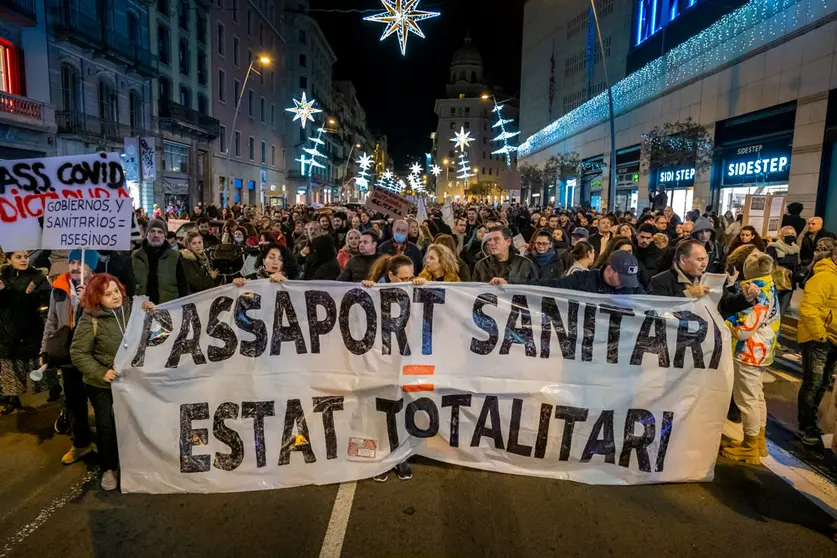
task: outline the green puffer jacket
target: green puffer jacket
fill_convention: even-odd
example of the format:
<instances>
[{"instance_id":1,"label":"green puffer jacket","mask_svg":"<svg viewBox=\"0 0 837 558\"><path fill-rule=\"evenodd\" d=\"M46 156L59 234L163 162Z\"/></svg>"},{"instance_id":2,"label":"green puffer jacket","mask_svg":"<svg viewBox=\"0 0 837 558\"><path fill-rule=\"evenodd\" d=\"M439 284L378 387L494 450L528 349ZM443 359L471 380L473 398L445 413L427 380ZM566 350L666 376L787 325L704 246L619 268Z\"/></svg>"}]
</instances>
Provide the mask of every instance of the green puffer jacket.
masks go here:
<instances>
[{"instance_id":1,"label":"green puffer jacket","mask_svg":"<svg viewBox=\"0 0 837 558\"><path fill-rule=\"evenodd\" d=\"M84 383L99 388L110 388L110 384L104 381L104 376L108 370L113 369L114 360L123 339L123 332L127 325L132 309L131 302L126 300L121 308L113 309L105 309L100 306L94 309L85 309L82 317L76 327L70 351L71 361L83 373Z\"/></svg>"}]
</instances>

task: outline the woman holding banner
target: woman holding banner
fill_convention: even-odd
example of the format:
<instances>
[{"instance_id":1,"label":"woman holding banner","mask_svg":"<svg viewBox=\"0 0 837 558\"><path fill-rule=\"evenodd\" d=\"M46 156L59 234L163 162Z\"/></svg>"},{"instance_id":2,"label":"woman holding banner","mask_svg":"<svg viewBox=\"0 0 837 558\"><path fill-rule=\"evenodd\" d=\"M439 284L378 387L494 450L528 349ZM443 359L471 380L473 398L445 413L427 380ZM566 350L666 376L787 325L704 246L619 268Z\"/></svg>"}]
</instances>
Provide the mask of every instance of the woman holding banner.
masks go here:
<instances>
[{"instance_id":1,"label":"woman holding banner","mask_svg":"<svg viewBox=\"0 0 837 558\"><path fill-rule=\"evenodd\" d=\"M4 406L0 410L0 414L9 414L21 409L20 396L28 390L27 381L31 371L40 367L39 356L45 321L42 309L48 306L51 287L44 270L31 267L28 253L24 250L8 253L8 263L0 268L0 392L5 398ZM37 392L49 389L46 383L55 383L55 376L48 375L49 380L36 383L33 391Z\"/></svg>"},{"instance_id":2,"label":"woman holding banner","mask_svg":"<svg viewBox=\"0 0 837 558\"><path fill-rule=\"evenodd\" d=\"M212 262L203 244L203 237L199 231L193 231L186 236L185 243L186 247L181 252L183 267L189 287L189 292L193 294L219 286L220 282L218 270L213 269Z\"/></svg>"},{"instance_id":3,"label":"woman holding banner","mask_svg":"<svg viewBox=\"0 0 837 558\"><path fill-rule=\"evenodd\" d=\"M244 286L248 280L255 280L268 279L273 283L278 283L289 279L295 279L298 272L298 268L294 257L289 248L273 243L263 247L261 254L261 262L256 271L245 278L237 278L233 280L233 284L240 288Z\"/></svg>"},{"instance_id":4,"label":"woman holding banner","mask_svg":"<svg viewBox=\"0 0 837 558\"><path fill-rule=\"evenodd\" d=\"M125 294L125 288L116 277L108 274L96 274L87 284L80 303L84 310L74 333L70 354L73 364L81 371L94 412L98 443L97 449L103 474L101 484L103 490L110 491L117 488L118 452L115 423L112 410L113 402L111 383L119 378L119 372L113 369L115 357L121 345L132 309L132 304ZM146 311L155 308L151 302L143 302L142 309Z\"/></svg>"}]
</instances>

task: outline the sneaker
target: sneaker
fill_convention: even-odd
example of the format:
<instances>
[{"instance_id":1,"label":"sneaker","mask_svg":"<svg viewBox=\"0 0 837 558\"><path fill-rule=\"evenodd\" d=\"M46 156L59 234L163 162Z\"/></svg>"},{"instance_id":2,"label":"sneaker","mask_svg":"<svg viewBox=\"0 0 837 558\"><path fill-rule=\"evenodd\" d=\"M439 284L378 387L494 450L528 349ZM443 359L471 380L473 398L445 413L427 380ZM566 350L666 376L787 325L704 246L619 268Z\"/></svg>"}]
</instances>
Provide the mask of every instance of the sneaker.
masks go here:
<instances>
[{"instance_id":1,"label":"sneaker","mask_svg":"<svg viewBox=\"0 0 837 558\"><path fill-rule=\"evenodd\" d=\"M399 479L404 480L410 480L412 477L412 470L409 464L406 461L396 465L394 469Z\"/></svg>"},{"instance_id":2,"label":"sneaker","mask_svg":"<svg viewBox=\"0 0 837 558\"><path fill-rule=\"evenodd\" d=\"M372 480L376 482L380 482L382 483L387 481L388 479L388 473L382 473L384 474L377 475L372 477Z\"/></svg>"},{"instance_id":3,"label":"sneaker","mask_svg":"<svg viewBox=\"0 0 837 558\"><path fill-rule=\"evenodd\" d=\"M54 424L54 430L57 434L62 435L68 435L71 430L71 426L68 414L66 410L62 410Z\"/></svg>"},{"instance_id":4,"label":"sneaker","mask_svg":"<svg viewBox=\"0 0 837 558\"><path fill-rule=\"evenodd\" d=\"M801 439L803 445L810 449L814 449L823 448L824 444L821 436L817 434L815 430L808 430L802 434Z\"/></svg>"},{"instance_id":5,"label":"sneaker","mask_svg":"<svg viewBox=\"0 0 837 558\"><path fill-rule=\"evenodd\" d=\"M74 446L62 457L62 464L67 465L75 463L85 456L93 452L94 450L92 444L82 448L78 448Z\"/></svg>"},{"instance_id":6,"label":"sneaker","mask_svg":"<svg viewBox=\"0 0 837 558\"><path fill-rule=\"evenodd\" d=\"M103 473L100 485L104 491L114 491L117 487L117 480L115 472L112 470L108 470Z\"/></svg>"}]
</instances>

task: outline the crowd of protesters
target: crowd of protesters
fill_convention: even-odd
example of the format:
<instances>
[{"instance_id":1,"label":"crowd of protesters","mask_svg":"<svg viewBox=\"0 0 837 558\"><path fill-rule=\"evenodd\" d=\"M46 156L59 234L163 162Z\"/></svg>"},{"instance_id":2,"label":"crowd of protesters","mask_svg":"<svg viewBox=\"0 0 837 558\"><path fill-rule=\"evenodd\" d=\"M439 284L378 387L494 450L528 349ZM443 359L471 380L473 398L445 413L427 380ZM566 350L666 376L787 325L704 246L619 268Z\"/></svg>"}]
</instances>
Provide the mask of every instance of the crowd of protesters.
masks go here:
<instances>
[{"instance_id":1,"label":"crowd of protesters","mask_svg":"<svg viewBox=\"0 0 837 558\"><path fill-rule=\"evenodd\" d=\"M431 206L427 218L391 219L362 209L297 207L262 211L245 206L195 208L191 214L154 209L151 215L137 212L141 236L132 252L0 253L0 392L3 415L20 411L21 394L49 390L51 400L59 398L63 384L64 408L55 429L71 436L74 443L62 461L68 465L97 450L104 472L102 487L110 491L118 486L118 461L109 387L120 373L112 368L130 314L219 286L263 279L350 282L372 287L379 283L465 282L532 285L610 295L647 295L700 298L710 294L704 275L713 273L726 281L717 306L734 336L735 380L729 418L743 424L744 440L721 439L721 452L730 458L754 463L767 454L763 435L767 416L761 378L776 349L780 324L796 289L805 289L799 312L798 338L803 358L804 379L799 395L799 425L801 442L812 447L823 444L816 413L837 364L837 244L820 217L801 218L802 204L790 204L776 238L764 238L739 215L694 210L681 217L671 208L602 214L589 210L451 203ZM88 400L94 409L98 449L94 445L87 418ZM175 233L167 222L185 218L190 222ZM131 306L135 295L149 297L141 310ZM411 477L406 462L395 469L400 478ZM33 382L30 371L46 367L41 381Z\"/></svg>"}]
</instances>

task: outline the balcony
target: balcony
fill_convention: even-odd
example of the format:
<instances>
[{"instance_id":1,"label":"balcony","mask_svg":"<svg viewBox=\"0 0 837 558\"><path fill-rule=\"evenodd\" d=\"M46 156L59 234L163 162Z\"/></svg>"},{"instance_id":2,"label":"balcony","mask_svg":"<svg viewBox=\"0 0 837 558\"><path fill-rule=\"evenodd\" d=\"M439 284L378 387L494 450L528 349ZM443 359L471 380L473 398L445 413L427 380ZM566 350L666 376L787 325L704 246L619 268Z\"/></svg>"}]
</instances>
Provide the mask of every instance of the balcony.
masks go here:
<instances>
[{"instance_id":1,"label":"balcony","mask_svg":"<svg viewBox=\"0 0 837 558\"><path fill-rule=\"evenodd\" d=\"M146 136L152 136L153 132L143 129L74 111L56 111L55 117L58 133L63 135L76 136L86 140L107 141L117 143L122 143L125 137Z\"/></svg>"},{"instance_id":2,"label":"balcony","mask_svg":"<svg viewBox=\"0 0 837 558\"><path fill-rule=\"evenodd\" d=\"M65 6L58 8L51 8L49 13L51 28L55 36L84 48L92 49L98 55L123 65L145 77L157 77L158 73L157 59L149 49L140 45L136 41L114 30L111 26L99 20L86 17L79 11Z\"/></svg>"},{"instance_id":3,"label":"balcony","mask_svg":"<svg viewBox=\"0 0 837 558\"><path fill-rule=\"evenodd\" d=\"M220 124L218 120L175 102L160 99L159 106L159 117L161 127L174 131L187 134L208 141L217 138L220 134Z\"/></svg>"},{"instance_id":4,"label":"balcony","mask_svg":"<svg viewBox=\"0 0 837 558\"><path fill-rule=\"evenodd\" d=\"M44 118L43 113L44 107L43 103L24 97L7 93L0 91L0 118L8 115L34 123L44 124Z\"/></svg>"},{"instance_id":5,"label":"balcony","mask_svg":"<svg viewBox=\"0 0 837 558\"><path fill-rule=\"evenodd\" d=\"M34 27L37 23L35 0L0 0L0 20L8 21L22 27Z\"/></svg>"}]
</instances>

